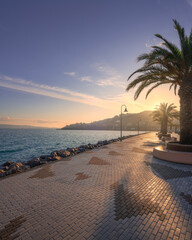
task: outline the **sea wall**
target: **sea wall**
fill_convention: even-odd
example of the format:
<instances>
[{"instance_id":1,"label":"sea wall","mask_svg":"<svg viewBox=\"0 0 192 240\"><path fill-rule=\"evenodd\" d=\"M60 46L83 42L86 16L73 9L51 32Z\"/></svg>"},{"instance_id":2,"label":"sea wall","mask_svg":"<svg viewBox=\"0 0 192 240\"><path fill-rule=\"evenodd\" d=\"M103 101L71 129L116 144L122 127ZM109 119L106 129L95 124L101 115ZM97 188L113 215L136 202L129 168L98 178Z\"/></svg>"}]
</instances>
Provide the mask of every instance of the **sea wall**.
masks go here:
<instances>
[{"instance_id":1,"label":"sea wall","mask_svg":"<svg viewBox=\"0 0 192 240\"><path fill-rule=\"evenodd\" d=\"M111 143L115 142L120 141L120 138L116 138L110 140L98 141L97 144L92 144L82 145L78 147L56 150L52 152L48 155L42 155L25 162L26 161L17 162L7 161L0 166L0 177L5 177L16 173L20 173L31 169L37 166L49 163L50 162L59 161L81 153L87 151L98 148ZM132 137L137 135L129 135L131 136L126 136L122 137L122 140Z\"/></svg>"}]
</instances>

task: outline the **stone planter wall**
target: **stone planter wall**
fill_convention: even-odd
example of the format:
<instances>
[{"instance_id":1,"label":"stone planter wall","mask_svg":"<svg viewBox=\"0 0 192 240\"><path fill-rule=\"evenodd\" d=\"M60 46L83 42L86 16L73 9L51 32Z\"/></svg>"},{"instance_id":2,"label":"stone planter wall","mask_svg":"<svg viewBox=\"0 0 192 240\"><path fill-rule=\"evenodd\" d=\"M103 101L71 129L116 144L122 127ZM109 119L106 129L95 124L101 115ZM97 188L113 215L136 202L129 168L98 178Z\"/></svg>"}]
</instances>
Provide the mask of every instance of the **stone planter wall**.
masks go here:
<instances>
[{"instance_id":1,"label":"stone planter wall","mask_svg":"<svg viewBox=\"0 0 192 240\"><path fill-rule=\"evenodd\" d=\"M192 152L192 145L187 145L181 144L178 142L168 142L167 144L167 148L168 150L177 151L188 152Z\"/></svg>"}]
</instances>

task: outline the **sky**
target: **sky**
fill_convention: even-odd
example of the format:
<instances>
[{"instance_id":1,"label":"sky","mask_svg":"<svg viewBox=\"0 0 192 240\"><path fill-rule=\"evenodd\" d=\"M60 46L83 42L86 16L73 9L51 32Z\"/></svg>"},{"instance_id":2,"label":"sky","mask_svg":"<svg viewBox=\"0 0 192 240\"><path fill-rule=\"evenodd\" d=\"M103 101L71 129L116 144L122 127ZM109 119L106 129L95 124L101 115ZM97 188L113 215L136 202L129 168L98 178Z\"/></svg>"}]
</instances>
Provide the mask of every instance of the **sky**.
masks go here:
<instances>
[{"instance_id":1,"label":"sky","mask_svg":"<svg viewBox=\"0 0 192 240\"><path fill-rule=\"evenodd\" d=\"M112 117L120 114L122 104L126 105L129 113L136 113L147 110L152 110L161 102L175 103L179 108L179 98L166 86L155 89L145 100L145 90L135 102L134 95L135 89L125 92L128 84L127 77L142 65L136 61L138 56L151 50L151 46L162 44L153 34L159 33L169 40L178 44L177 34L173 27L173 19L177 20L185 29L188 35L192 27L192 0L79 0L35 0L31 1L21 0L0 0L0 7L0 124L28 125L60 128L68 124L79 122L90 122Z\"/></svg>"}]
</instances>

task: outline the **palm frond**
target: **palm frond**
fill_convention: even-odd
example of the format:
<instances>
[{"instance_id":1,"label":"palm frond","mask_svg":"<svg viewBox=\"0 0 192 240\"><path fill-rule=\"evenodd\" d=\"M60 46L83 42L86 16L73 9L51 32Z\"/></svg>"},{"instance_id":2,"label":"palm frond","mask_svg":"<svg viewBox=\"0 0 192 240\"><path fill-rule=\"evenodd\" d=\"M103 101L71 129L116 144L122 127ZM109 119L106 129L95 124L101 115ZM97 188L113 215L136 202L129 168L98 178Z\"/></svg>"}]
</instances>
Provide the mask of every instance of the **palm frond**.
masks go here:
<instances>
[{"instance_id":1,"label":"palm frond","mask_svg":"<svg viewBox=\"0 0 192 240\"><path fill-rule=\"evenodd\" d=\"M154 35L164 41L163 45L168 48L175 57L179 57L180 55L180 49L174 44L168 41L159 34L156 34Z\"/></svg>"},{"instance_id":2,"label":"palm frond","mask_svg":"<svg viewBox=\"0 0 192 240\"><path fill-rule=\"evenodd\" d=\"M136 100L144 89L150 86L151 88L147 92L146 99L152 90L161 85L166 84L170 84L170 90L173 88L175 94L177 94L177 89L181 87L182 83L192 74L192 30L188 38L185 34L184 28L175 20L173 20L175 29L176 29L180 40L180 48L171 42L167 40L160 34L155 34L155 36L163 41L162 46L152 46L152 50L148 53L141 54L137 59L139 61L144 61L143 66L138 69L131 74L128 79L129 80L135 75L139 75L133 81L129 83L126 90L129 91L129 90L138 86L135 93L135 98Z\"/></svg>"}]
</instances>

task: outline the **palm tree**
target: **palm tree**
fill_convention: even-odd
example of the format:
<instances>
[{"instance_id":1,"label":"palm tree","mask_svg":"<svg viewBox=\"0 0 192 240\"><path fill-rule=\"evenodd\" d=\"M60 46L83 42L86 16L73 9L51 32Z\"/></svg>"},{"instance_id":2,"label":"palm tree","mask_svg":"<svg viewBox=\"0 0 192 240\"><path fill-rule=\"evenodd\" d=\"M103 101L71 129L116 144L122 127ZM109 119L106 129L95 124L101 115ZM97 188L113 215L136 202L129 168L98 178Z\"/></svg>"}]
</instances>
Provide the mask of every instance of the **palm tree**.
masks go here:
<instances>
[{"instance_id":1,"label":"palm tree","mask_svg":"<svg viewBox=\"0 0 192 240\"><path fill-rule=\"evenodd\" d=\"M175 20L173 20L175 28L178 34L180 42L180 48L171 42L162 37L161 35L157 34L155 36L163 41L162 46L153 46L150 53L143 54L138 57L138 61L145 61L142 67L137 70L131 74L128 80L136 73L141 73L128 86L126 90L128 91L138 85L138 87L135 93L135 100L138 98L143 89L150 86L146 94L146 99L152 90L161 85L166 84L170 85L169 89L173 88L175 93L179 95L180 99L180 143L185 144L192 144L192 30L189 36L186 35L183 27Z\"/></svg>"},{"instance_id":2,"label":"palm tree","mask_svg":"<svg viewBox=\"0 0 192 240\"><path fill-rule=\"evenodd\" d=\"M168 105L168 103L160 103L160 105L156 109L153 113L152 111L152 116L153 120L159 122L161 126L161 128L160 132L163 134L167 134L167 129L168 123L172 122L174 118L175 119L178 119L179 117L179 112L175 109L178 107L173 104Z\"/></svg>"}]
</instances>

